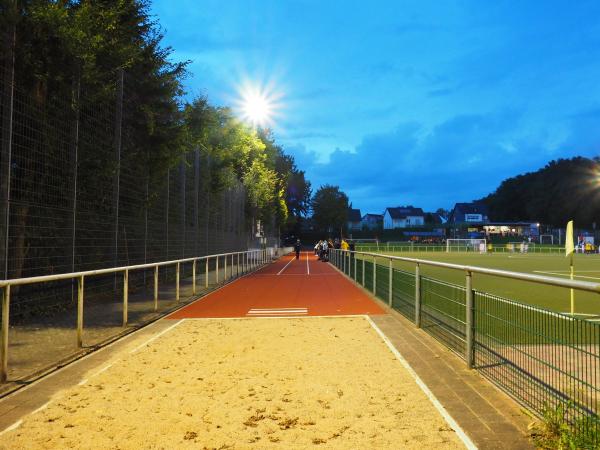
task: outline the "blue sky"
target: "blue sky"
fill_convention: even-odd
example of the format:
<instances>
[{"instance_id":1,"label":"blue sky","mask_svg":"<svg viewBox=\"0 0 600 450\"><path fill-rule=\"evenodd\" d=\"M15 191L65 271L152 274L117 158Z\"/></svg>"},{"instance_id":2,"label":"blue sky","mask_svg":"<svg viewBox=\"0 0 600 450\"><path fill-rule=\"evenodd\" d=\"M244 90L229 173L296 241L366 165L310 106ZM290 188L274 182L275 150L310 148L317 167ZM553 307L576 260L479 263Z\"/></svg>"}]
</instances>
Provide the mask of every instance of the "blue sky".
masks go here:
<instances>
[{"instance_id":1,"label":"blue sky","mask_svg":"<svg viewBox=\"0 0 600 450\"><path fill-rule=\"evenodd\" d=\"M600 1L485 2L480 0L434 1L224 1L154 0L152 10L165 32L165 43L175 48L174 59L190 59L190 78L185 81L189 97L205 94L213 104L230 105L238 99L238 88L244 81L271 88L283 97L273 128L277 141L294 157L315 188L326 183L339 185L349 196L354 205L364 212L381 212L388 206L411 204L430 210L452 207L455 202L480 198L493 191L504 178L540 168L552 158L600 155Z\"/></svg>"}]
</instances>

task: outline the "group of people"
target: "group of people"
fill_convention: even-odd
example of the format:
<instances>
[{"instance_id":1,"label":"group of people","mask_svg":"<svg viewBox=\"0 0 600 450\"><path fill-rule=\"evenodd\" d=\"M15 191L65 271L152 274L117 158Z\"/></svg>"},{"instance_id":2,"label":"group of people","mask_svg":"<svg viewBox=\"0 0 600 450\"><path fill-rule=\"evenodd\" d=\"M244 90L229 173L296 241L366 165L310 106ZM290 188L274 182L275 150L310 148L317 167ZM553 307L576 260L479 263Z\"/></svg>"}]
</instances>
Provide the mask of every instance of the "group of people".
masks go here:
<instances>
[{"instance_id":1,"label":"group of people","mask_svg":"<svg viewBox=\"0 0 600 450\"><path fill-rule=\"evenodd\" d=\"M318 255L319 260L324 262L328 261L329 253L330 248L337 249L353 251L355 250L355 245L353 241L348 242L342 238L341 240L337 238L334 241L330 238L326 240L322 240L318 241L314 247L314 251L316 255Z\"/></svg>"}]
</instances>

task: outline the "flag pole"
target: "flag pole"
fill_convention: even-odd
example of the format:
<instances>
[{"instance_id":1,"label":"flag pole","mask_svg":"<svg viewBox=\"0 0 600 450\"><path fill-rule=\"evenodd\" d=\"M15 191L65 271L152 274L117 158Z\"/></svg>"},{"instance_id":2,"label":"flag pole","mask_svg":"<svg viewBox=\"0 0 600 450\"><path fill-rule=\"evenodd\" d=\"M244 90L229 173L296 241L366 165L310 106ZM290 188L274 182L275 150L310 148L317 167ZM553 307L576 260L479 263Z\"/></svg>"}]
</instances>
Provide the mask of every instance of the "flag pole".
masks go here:
<instances>
[{"instance_id":1,"label":"flag pole","mask_svg":"<svg viewBox=\"0 0 600 450\"><path fill-rule=\"evenodd\" d=\"M575 298L574 289L572 288L571 287L570 292L571 316L575 314ZM574 281L574 272L573 255L573 251L570 255L570 279Z\"/></svg>"}]
</instances>

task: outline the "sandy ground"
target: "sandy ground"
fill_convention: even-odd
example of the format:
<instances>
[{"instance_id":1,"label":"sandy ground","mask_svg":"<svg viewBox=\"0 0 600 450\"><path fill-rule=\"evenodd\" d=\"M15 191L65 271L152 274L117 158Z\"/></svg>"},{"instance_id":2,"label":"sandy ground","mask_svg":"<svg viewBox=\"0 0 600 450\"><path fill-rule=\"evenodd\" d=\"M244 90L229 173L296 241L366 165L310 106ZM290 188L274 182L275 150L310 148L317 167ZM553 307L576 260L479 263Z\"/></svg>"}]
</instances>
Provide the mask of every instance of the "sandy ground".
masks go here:
<instances>
[{"instance_id":1,"label":"sandy ground","mask_svg":"<svg viewBox=\"0 0 600 450\"><path fill-rule=\"evenodd\" d=\"M99 373L92 373L84 384L65 390L55 397L46 408L25 418L21 426L0 436L0 448L21 449L105 448L116 449L141 449L203 448L226 449L254 448L441 449L465 448L459 439L364 318L305 318L281 319L186 320L134 353L121 354L111 367Z\"/></svg>"}]
</instances>

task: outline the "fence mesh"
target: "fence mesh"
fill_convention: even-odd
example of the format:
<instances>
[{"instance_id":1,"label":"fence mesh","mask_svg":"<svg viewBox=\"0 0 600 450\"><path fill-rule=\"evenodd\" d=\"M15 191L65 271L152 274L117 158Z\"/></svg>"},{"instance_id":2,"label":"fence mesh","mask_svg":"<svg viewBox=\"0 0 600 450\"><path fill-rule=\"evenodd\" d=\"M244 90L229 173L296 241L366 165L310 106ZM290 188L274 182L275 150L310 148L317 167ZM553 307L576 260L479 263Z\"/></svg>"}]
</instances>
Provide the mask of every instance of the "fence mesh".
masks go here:
<instances>
[{"instance_id":1,"label":"fence mesh","mask_svg":"<svg viewBox=\"0 0 600 450\"><path fill-rule=\"evenodd\" d=\"M35 95L18 84L18 76L12 85L1 77L2 183L6 188L0 201L3 212L9 218L0 225L2 249L0 265L3 279L17 278L128 265L238 250L248 245L249 237L244 214L246 193L240 183L220 192L211 192L209 153L200 149L191 150L173 162L156 163L157 149L145 145L152 137L141 136L137 118L144 111L139 111L134 80L118 72L108 90L110 95L97 96L83 85L54 86L51 95ZM73 303L73 283L57 282L41 287L34 285L14 289L11 301L11 319L41 309L64 308ZM122 284L113 276L95 278L85 288L91 299L100 294L107 298L120 296ZM133 275L129 281L132 286L143 285L152 275L145 270ZM172 276L174 268L161 269L160 278ZM184 273L189 276L192 267L184 267Z\"/></svg>"}]
</instances>

